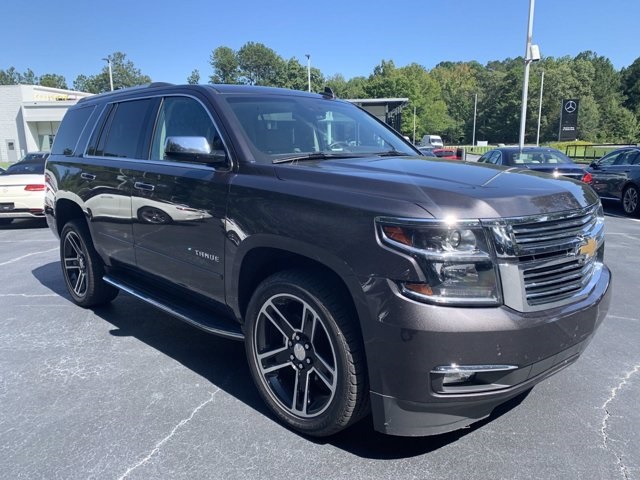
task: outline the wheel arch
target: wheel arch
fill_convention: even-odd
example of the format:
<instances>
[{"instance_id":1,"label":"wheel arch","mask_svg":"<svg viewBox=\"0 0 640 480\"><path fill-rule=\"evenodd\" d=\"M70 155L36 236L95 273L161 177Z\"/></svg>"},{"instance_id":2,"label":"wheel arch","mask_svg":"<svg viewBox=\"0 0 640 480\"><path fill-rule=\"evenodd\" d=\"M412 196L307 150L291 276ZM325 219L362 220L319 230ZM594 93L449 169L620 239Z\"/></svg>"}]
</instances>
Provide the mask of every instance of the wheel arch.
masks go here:
<instances>
[{"instance_id":1,"label":"wheel arch","mask_svg":"<svg viewBox=\"0 0 640 480\"><path fill-rule=\"evenodd\" d=\"M366 312L366 302L362 288L355 274L344 261L329 252L314 246L288 239L280 239L268 236L258 239L248 239L241 243L243 248L239 249L227 278L233 279L227 290L227 302L232 308L242 323L251 297L260 282L276 272L297 268L316 271L339 289L348 305L356 316L360 329Z\"/></svg>"},{"instance_id":2,"label":"wheel arch","mask_svg":"<svg viewBox=\"0 0 640 480\"><path fill-rule=\"evenodd\" d=\"M75 202L69 199L61 198L56 203L55 212L56 228L59 235L62 231L64 225L73 219L80 219L86 223L86 216L81 207Z\"/></svg>"}]
</instances>

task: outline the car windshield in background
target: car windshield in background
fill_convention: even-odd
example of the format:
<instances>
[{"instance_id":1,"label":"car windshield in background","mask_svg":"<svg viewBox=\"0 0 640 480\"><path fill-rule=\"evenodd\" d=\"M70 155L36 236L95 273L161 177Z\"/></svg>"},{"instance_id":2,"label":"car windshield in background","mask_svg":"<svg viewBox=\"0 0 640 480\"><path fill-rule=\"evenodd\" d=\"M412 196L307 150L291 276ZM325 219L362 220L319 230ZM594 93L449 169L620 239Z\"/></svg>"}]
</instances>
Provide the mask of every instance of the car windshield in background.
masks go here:
<instances>
[{"instance_id":1,"label":"car windshield in background","mask_svg":"<svg viewBox=\"0 0 640 480\"><path fill-rule=\"evenodd\" d=\"M0 174L3 175L35 174L44 174L44 168L45 164L44 160L34 162L32 161L24 162L20 162L9 166L6 171Z\"/></svg>"},{"instance_id":2,"label":"car windshield in background","mask_svg":"<svg viewBox=\"0 0 640 480\"><path fill-rule=\"evenodd\" d=\"M33 153L27 153L21 161L36 161L41 160L43 161L47 159L49 155L49 152L35 152Z\"/></svg>"},{"instance_id":3,"label":"car windshield in background","mask_svg":"<svg viewBox=\"0 0 640 480\"><path fill-rule=\"evenodd\" d=\"M517 151L511 154L512 160L511 164L571 164L573 163L571 159L560 152L544 151L526 152L528 151L519 152Z\"/></svg>"},{"instance_id":4,"label":"car windshield in background","mask_svg":"<svg viewBox=\"0 0 640 480\"><path fill-rule=\"evenodd\" d=\"M304 97L250 96L234 96L230 95L227 100L240 124L256 159L264 163L285 163L289 157L293 160L319 160L333 158L396 154L417 156L417 154L407 143L391 130L354 105L345 102L321 98Z\"/></svg>"}]
</instances>

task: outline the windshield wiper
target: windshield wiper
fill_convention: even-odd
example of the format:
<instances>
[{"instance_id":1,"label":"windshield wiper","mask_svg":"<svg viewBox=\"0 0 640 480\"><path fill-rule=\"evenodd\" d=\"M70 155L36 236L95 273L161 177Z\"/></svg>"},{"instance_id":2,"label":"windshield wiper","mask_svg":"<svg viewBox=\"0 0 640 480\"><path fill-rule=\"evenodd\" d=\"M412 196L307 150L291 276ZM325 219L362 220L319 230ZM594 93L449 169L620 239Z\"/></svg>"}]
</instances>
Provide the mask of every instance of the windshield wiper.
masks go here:
<instances>
[{"instance_id":1,"label":"windshield wiper","mask_svg":"<svg viewBox=\"0 0 640 480\"><path fill-rule=\"evenodd\" d=\"M361 154L356 154L340 152L333 153L321 152L313 152L315 153L310 153L291 156L279 158L272 160L272 164L291 163L299 161L315 160L319 160L341 158L354 158L361 157Z\"/></svg>"},{"instance_id":2,"label":"windshield wiper","mask_svg":"<svg viewBox=\"0 0 640 480\"><path fill-rule=\"evenodd\" d=\"M388 151L372 153L372 155L383 156L383 157L400 156L405 156L410 155L410 154L396 150L390 150Z\"/></svg>"}]
</instances>

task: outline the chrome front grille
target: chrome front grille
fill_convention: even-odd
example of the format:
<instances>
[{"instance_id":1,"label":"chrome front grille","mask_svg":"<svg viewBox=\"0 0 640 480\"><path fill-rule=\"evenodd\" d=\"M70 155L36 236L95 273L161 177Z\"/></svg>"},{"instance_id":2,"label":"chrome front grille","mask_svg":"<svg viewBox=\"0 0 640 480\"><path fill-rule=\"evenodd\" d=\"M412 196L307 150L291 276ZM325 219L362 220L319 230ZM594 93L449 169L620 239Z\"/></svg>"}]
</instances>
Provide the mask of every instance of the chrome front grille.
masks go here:
<instances>
[{"instance_id":1,"label":"chrome front grille","mask_svg":"<svg viewBox=\"0 0 640 480\"><path fill-rule=\"evenodd\" d=\"M541 305L555 302L572 297L578 294L587 286L595 268L595 257L585 262L584 258L580 258L573 256L545 264L535 261L529 269L524 264L522 272L525 289L526 300L529 305Z\"/></svg>"},{"instance_id":2,"label":"chrome front grille","mask_svg":"<svg viewBox=\"0 0 640 480\"><path fill-rule=\"evenodd\" d=\"M490 225L496 248L505 304L519 311L535 311L565 305L585 297L593 287L600 275L604 243L604 223L599 204L584 209L568 212L517 219L510 219Z\"/></svg>"},{"instance_id":3,"label":"chrome front grille","mask_svg":"<svg viewBox=\"0 0 640 480\"><path fill-rule=\"evenodd\" d=\"M573 245L579 236L583 236L591 230L597 221L597 217L589 212L566 218L541 219L535 223L512 224L513 237L517 245L524 249L533 249L537 250L544 249L561 249L566 245Z\"/></svg>"}]
</instances>

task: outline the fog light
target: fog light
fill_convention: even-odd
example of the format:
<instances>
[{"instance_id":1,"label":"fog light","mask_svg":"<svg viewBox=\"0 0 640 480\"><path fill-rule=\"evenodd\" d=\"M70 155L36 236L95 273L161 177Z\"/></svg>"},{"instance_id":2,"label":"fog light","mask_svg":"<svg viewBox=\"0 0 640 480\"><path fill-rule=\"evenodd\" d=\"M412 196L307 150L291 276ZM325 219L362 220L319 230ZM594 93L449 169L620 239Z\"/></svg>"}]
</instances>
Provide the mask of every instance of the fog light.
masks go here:
<instances>
[{"instance_id":1,"label":"fog light","mask_svg":"<svg viewBox=\"0 0 640 480\"><path fill-rule=\"evenodd\" d=\"M451 385L463 383L467 382L472 380L475 375L475 372L464 372L454 372L445 374L443 378L443 385Z\"/></svg>"}]
</instances>

